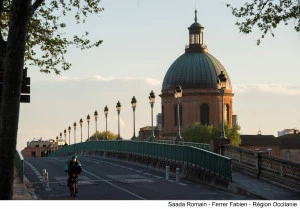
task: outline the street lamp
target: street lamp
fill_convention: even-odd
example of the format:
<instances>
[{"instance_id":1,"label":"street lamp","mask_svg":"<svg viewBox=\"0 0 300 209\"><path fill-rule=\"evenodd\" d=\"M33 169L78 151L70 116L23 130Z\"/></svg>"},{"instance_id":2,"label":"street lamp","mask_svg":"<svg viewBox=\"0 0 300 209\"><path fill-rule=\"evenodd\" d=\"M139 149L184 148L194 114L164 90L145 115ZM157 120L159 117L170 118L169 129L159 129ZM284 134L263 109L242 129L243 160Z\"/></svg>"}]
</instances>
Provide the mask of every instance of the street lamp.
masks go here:
<instances>
[{"instance_id":1,"label":"street lamp","mask_svg":"<svg viewBox=\"0 0 300 209\"><path fill-rule=\"evenodd\" d=\"M121 109L121 105L119 101L118 100L116 107L118 114L118 136L116 140L121 140L122 138L120 136L120 122L119 117Z\"/></svg>"},{"instance_id":2,"label":"street lamp","mask_svg":"<svg viewBox=\"0 0 300 209\"><path fill-rule=\"evenodd\" d=\"M64 131L65 142L66 144L66 128Z\"/></svg>"},{"instance_id":3,"label":"street lamp","mask_svg":"<svg viewBox=\"0 0 300 209\"><path fill-rule=\"evenodd\" d=\"M71 127L69 125L68 129L69 135L69 146L70 144L70 137Z\"/></svg>"},{"instance_id":4,"label":"street lamp","mask_svg":"<svg viewBox=\"0 0 300 209\"><path fill-rule=\"evenodd\" d=\"M95 121L95 126L96 130L95 135L96 140L98 140L97 135L97 123L98 113L96 109L94 113Z\"/></svg>"},{"instance_id":5,"label":"street lamp","mask_svg":"<svg viewBox=\"0 0 300 209\"><path fill-rule=\"evenodd\" d=\"M74 129L74 144L76 144L76 126L77 126L75 121L73 125Z\"/></svg>"},{"instance_id":6,"label":"street lamp","mask_svg":"<svg viewBox=\"0 0 300 209\"><path fill-rule=\"evenodd\" d=\"M154 133L153 120L153 108L155 101L155 95L153 91L154 90L151 90L149 98L149 100L151 107L151 119L152 129L152 133L150 137L149 136L149 141L153 141L151 140L155 139Z\"/></svg>"},{"instance_id":7,"label":"street lamp","mask_svg":"<svg viewBox=\"0 0 300 209\"><path fill-rule=\"evenodd\" d=\"M107 106L105 106L104 111L105 116L106 120L106 135L105 140L108 140L108 136L107 127L107 118L108 112L109 110Z\"/></svg>"},{"instance_id":8,"label":"street lamp","mask_svg":"<svg viewBox=\"0 0 300 209\"><path fill-rule=\"evenodd\" d=\"M58 144L58 135L56 138L56 142L55 141L54 148L54 152L55 150L55 146L57 141ZM56 149L57 151L57 147L56 145Z\"/></svg>"},{"instance_id":9,"label":"street lamp","mask_svg":"<svg viewBox=\"0 0 300 209\"><path fill-rule=\"evenodd\" d=\"M81 144L82 142L82 126L83 122L82 117L79 122L80 122L81 132Z\"/></svg>"},{"instance_id":10,"label":"street lamp","mask_svg":"<svg viewBox=\"0 0 300 209\"><path fill-rule=\"evenodd\" d=\"M60 142L62 139L62 133L60 131ZM59 144L57 141L57 149Z\"/></svg>"},{"instance_id":11,"label":"street lamp","mask_svg":"<svg viewBox=\"0 0 300 209\"><path fill-rule=\"evenodd\" d=\"M178 141L183 141L183 138L181 137L180 130L180 124L181 126L180 119L180 99L182 96L182 89L180 85L178 83L175 89L174 94L175 99L177 99L177 122L178 130L176 138L174 140L175 143L178 143Z\"/></svg>"},{"instance_id":12,"label":"street lamp","mask_svg":"<svg viewBox=\"0 0 300 209\"><path fill-rule=\"evenodd\" d=\"M137 102L136 98L135 97L134 95L131 101L132 106L133 110L133 126L134 124L133 129L133 137L130 139L135 140L137 139L135 135L135 110Z\"/></svg>"},{"instance_id":13,"label":"street lamp","mask_svg":"<svg viewBox=\"0 0 300 209\"><path fill-rule=\"evenodd\" d=\"M223 139L226 139L225 135L224 122L224 94L226 87L226 83L227 79L226 76L222 70L221 72L218 76L218 80L219 88L221 94L222 100L222 128L221 137L219 138Z\"/></svg>"},{"instance_id":14,"label":"street lamp","mask_svg":"<svg viewBox=\"0 0 300 209\"><path fill-rule=\"evenodd\" d=\"M88 127L88 141L89 139L89 127L90 117L88 113L87 117Z\"/></svg>"}]
</instances>

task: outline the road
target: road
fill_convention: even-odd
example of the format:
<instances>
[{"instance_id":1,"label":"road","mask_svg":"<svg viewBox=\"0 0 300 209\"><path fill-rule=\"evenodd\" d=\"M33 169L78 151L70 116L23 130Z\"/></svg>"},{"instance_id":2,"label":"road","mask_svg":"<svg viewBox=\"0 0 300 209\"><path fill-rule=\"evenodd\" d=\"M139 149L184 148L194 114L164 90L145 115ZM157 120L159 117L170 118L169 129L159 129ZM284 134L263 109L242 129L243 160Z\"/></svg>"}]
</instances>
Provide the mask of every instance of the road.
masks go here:
<instances>
[{"instance_id":1,"label":"road","mask_svg":"<svg viewBox=\"0 0 300 209\"><path fill-rule=\"evenodd\" d=\"M170 174L170 178L166 180L166 171L148 168L144 165L117 160L110 159L97 156L77 156L82 165L83 171L79 176L79 192L75 199L78 200L251 200L251 198L246 196L234 194L229 192L217 189L213 187L182 179L178 183L174 174ZM69 200L75 198L70 196L66 183L68 176L63 170L63 164L69 158L63 157L50 157L46 158L25 158L24 169L25 175L30 183L30 189L34 190L36 197L40 200ZM43 183L43 168L48 174L48 183Z\"/></svg>"}]
</instances>

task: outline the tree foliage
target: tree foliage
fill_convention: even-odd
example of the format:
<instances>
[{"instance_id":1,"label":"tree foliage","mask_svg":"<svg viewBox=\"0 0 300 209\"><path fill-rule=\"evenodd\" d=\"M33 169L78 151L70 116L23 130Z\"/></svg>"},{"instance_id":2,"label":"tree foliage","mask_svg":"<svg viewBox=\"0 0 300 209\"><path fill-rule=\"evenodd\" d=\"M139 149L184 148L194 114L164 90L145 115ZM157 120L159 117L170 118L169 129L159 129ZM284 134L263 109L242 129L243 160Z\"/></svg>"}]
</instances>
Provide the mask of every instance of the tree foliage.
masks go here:
<instances>
[{"instance_id":1,"label":"tree foliage","mask_svg":"<svg viewBox=\"0 0 300 209\"><path fill-rule=\"evenodd\" d=\"M236 24L239 28L240 32L247 34L251 33L254 27L257 26L262 33L261 37L257 41L257 45L259 45L262 37L263 39L266 34L270 34L274 37L274 30L280 23L284 23L286 25L293 24L294 30L298 32L300 31L300 0L276 0L278 1L270 0L250 0L245 3L242 7L235 7L230 4L226 4L231 10L233 15L239 19Z\"/></svg>"},{"instance_id":2,"label":"tree foliage","mask_svg":"<svg viewBox=\"0 0 300 209\"><path fill-rule=\"evenodd\" d=\"M76 0L54 0L48 1L36 0L32 7L31 16L28 25L28 32L26 38L25 66L35 66L39 68L41 72L48 73L53 72L57 74L60 74L62 70L69 70L72 64L66 60L65 56L70 46L74 46L81 49L88 49L94 47L98 47L102 42L102 40L96 40L92 42L89 38L89 32L87 31L77 30L78 34L70 34L70 30L67 32L66 30L73 19L74 24L84 24L86 21L89 15L97 14L103 10L99 5L101 0L86 0L82 1ZM9 25L9 18L12 2L13 1L3 1L3 10L0 21L1 35L0 39L6 40L8 35ZM69 16L73 14L73 18Z\"/></svg>"},{"instance_id":3,"label":"tree foliage","mask_svg":"<svg viewBox=\"0 0 300 209\"><path fill-rule=\"evenodd\" d=\"M97 135L97 139L100 140L104 140L106 137L106 131L102 131L102 132L97 131L97 132L93 134L90 138L91 138L95 139ZM113 140L117 138L118 136L119 135L112 133L114 132L108 131L107 132L107 136L109 140Z\"/></svg>"},{"instance_id":4,"label":"tree foliage","mask_svg":"<svg viewBox=\"0 0 300 209\"><path fill-rule=\"evenodd\" d=\"M216 139L220 137L221 136L222 128L222 124L221 124L217 127L213 127L209 125L203 125L196 121L192 127L185 128L182 133L182 138L183 136L184 140L188 142L205 143L209 144L211 139ZM224 123L225 134L226 138L230 139L230 144L234 146L238 146L241 142L241 140L239 132L240 130L240 126L236 124L231 127L229 126L227 122Z\"/></svg>"}]
</instances>

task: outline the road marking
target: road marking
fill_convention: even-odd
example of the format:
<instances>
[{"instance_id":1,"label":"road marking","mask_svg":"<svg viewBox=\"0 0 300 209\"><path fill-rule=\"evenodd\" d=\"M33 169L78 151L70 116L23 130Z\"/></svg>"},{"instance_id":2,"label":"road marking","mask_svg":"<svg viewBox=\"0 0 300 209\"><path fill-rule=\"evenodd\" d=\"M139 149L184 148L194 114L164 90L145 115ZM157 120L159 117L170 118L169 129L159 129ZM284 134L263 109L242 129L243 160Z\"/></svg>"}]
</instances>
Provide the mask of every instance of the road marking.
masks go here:
<instances>
[{"instance_id":1,"label":"road marking","mask_svg":"<svg viewBox=\"0 0 300 209\"><path fill-rule=\"evenodd\" d=\"M94 174L83 169L83 172L84 170L87 174L88 173L96 178L101 180L111 185L112 186L117 188L123 191L136 197L140 199L144 200L146 199L142 197L129 191L118 186L106 180L105 180L98 176Z\"/></svg>"},{"instance_id":2,"label":"road marking","mask_svg":"<svg viewBox=\"0 0 300 209\"><path fill-rule=\"evenodd\" d=\"M33 171L36 175L38 179L42 182L45 187L45 190L50 191L51 189L49 185L46 186L44 183L43 176L41 174L33 165L26 161L24 161Z\"/></svg>"}]
</instances>

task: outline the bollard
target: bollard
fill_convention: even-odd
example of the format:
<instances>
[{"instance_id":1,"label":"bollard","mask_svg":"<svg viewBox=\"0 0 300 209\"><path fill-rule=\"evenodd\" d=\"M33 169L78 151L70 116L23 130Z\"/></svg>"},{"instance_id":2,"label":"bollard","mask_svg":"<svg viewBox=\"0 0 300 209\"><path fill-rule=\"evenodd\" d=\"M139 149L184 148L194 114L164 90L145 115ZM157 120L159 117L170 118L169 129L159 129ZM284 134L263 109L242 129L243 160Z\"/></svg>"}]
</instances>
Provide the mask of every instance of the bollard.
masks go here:
<instances>
[{"instance_id":1,"label":"bollard","mask_svg":"<svg viewBox=\"0 0 300 209\"><path fill-rule=\"evenodd\" d=\"M43 177L43 183L46 183L46 169L43 169L42 173Z\"/></svg>"},{"instance_id":2,"label":"bollard","mask_svg":"<svg viewBox=\"0 0 300 209\"><path fill-rule=\"evenodd\" d=\"M170 167L168 166L166 166L166 180L169 180L169 175Z\"/></svg>"},{"instance_id":3,"label":"bollard","mask_svg":"<svg viewBox=\"0 0 300 209\"><path fill-rule=\"evenodd\" d=\"M178 183L180 180L180 171L179 173L180 169L181 168L176 168L176 182Z\"/></svg>"}]
</instances>

